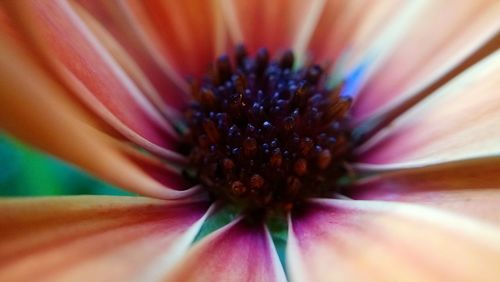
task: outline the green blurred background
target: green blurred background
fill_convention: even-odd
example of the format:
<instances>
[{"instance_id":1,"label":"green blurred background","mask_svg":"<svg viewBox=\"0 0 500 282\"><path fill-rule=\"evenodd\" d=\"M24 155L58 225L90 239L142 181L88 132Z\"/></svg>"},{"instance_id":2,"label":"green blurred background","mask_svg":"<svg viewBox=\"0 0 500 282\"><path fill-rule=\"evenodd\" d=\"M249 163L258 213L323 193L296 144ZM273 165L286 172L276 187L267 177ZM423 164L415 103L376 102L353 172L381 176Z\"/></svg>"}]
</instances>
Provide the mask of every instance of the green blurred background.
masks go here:
<instances>
[{"instance_id":1,"label":"green blurred background","mask_svg":"<svg viewBox=\"0 0 500 282\"><path fill-rule=\"evenodd\" d=\"M133 195L101 181L66 163L28 146L8 136L0 131L0 196L37 196L60 195L94 194L117 195Z\"/></svg>"}]
</instances>

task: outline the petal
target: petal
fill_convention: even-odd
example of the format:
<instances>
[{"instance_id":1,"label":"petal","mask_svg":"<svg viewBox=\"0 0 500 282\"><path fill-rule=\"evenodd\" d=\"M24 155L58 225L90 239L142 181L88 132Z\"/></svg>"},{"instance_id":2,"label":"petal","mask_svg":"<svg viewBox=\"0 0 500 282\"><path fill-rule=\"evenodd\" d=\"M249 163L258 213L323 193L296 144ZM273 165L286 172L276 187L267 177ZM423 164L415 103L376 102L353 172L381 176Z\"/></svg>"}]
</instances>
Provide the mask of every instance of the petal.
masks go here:
<instances>
[{"instance_id":1,"label":"petal","mask_svg":"<svg viewBox=\"0 0 500 282\"><path fill-rule=\"evenodd\" d=\"M141 146L165 157L181 158L171 150L175 145L177 136L170 124L166 121L131 80L92 34L68 3L61 1L54 1L42 4L36 1L18 1L13 11L19 13L19 17L46 60L66 85L93 110L121 133Z\"/></svg>"},{"instance_id":2,"label":"petal","mask_svg":"<svg viewBox=\"0 0 500 282\"><path fill-rule=\"evenodd\" d=\"M0 212L3 216L0 220L0 280L8 281L140 281L154 270L149 267L170 258L170 263L162 267L169 267L181 258L200 227L208 207L206 203L194 202L171 202L135 197L78 196L74 197L16 199L0 200Z\"/></svg>"},{"instance_id":3,"label":"petal","mask_svg":"<svg viewBox=\"0 0 500 282\"><path fill-rule=\"evenodd\" d=\"M172 273L167 276L166 281L239 281L243 280L248 281L286 281L285 276L268 230L264 226L258 225L250 225L242 221L236 221L213 233L205 238L192 248L185 258Z\"/></svg>"},{"instance_id":4,"label":"petal","mask_svg":"<svg viewBox=\"0 0 500 282\"><path fill-rule=\"evenodd\" d=\"M272 53L289 49L294 47L298 52L305 48L318 19L324 3L322 0L306 1L286 1L282 0L276 1L267 1L263 0L255 1L250 1L239 0L235 1L221 1L221 5L228 28L234 41L238 43L244 43L251 52L255 52L259 48L263 47L268 49Z\"/></svg>"},{"instance_id":5,"label":"petal","mask_svg":"<svg viewBox=\"0 0 500 282\"><path fill-rule=\"evenodd\" d=\"M7 3L4 2L0 3L0 31L2 35L18 41L18 43L22 42L22 37L18 30L16 29L16 25L14 21L9 14L9 12L6 8Z\"/></svg>"},{"instance_id":6,"label":"petal","mask_svg":"<svg viewBox=\"0 0 500 282\"><path fill-rule=\"evenodd\" d=\"M149 46L161 55L162 59L184 77L189 76L199 76L205 72L208 66L216 56L226 51L226 33L217 0L199 1L163 1L159 0L147 1L128 0L123 3L123 7L129 12L134 25L141 28L142 32L150 43Z\"/></svg>"},{"instance_id":7,"label":"petal","mask_svg":"<svg viewBox=\"0 0 500 282\"><path fill-rule=\"evenodd\" d=\"M496 90L500 87L500 51L497 51L446 85L438 91L398 118L391 127L382 132L358 152L360 162L369 163L385 164L396 167L418 166L426 164L495 155L500 154L500 131L495 130L500 122L500 92Z\"/></svg>"},{"instance_id":8,"label":"petal","mask_svg":"<svg viewBox=\"0 0 500 282\"><path fill-rule=\"evenodd\" d=\"M316 200L306 212L293 215L289 236L289 247L287 255L291 278L298 277L304 279L299 281L477 281L494 281L499 277L500 273L496 265L500 258L500 228L453 214L426 207L408 204L372 201L332 200Z\"/></svg>"},{"instance_id":9,"label":"petal","mask_svg":"<svg viewBox=\"0 0 500 282\"><path fill-rule=\"evenodd\" d=\"M9 44L4 37L0 42L0 108L0 124L1 128L21 139L70 162L103 179L125 189L154 197L167 198L183 197L195 191L175 191L163 185L149 176L132 160L132 155L124 148L129 148L110 136L101 131L101 126L97 123L73 100L69 99L66 90L49 78L46 73L15 45Z\"/></svg>"},{"instance_id":10,"label":"petal","mask_svg":"<svg viewBox=\"0 0 500 282\"><path fill-rule=\"evenodd\" d=\"M142 92L148 95L157 108L169 117L172 116L170 107L180 110L184 108L189 99L187 82L167 68L163 68L158 59L150 51L141 34L140 27L135 28L131 28L132 23L123 8L121 2L111 1L107 1L105 5L100 1L94 0L79 0L78 3L87 10L79 8L79 5L74 5L76 11L92 30L101 43L106 46L115 59L140 88Z\"/></svg>"},{"instance_id":11,"label":"petal","mask_svg":"<svg viewBox=\"0 0 500 282\"><path fill-rule=\"evenodd\" d=\"M353 107L353 112L356 122L369 117L382 107L397 103L409 98L415 92L429 84L435 79L444 75L481 47L484 43L497 34L500 29L500 23L498 19L500 8L498 1L492 0L474 1L462 0L460 1L436 1L421 2L408 28L398 34L398 39L393 46L387 46L377 55L379 60L372 76L365 83ZM425 17L425 21L420 20Z\"/></svg>"},{"instance_id":12,"label":"petal","mask_svg":"<svg viewBox=\"0 0 500 282\"><path fill-rule=\"evenodd\" d=\"M432 165L426 167L397 170L381 173L360 182L346 189L345 194L354 199L381 200L405 202L411 202L435 207L465 214L500 225L500 179L497 174L500 169L500 157L487 158Z\"/></svg>"},{"instance_id":13,"label":"petal","mask_svg":"<svg viewBox=\"0 0 500 282\"><path fill-rule=\"evenodd\" d=\"M163 160L154 156L154 155L145 154L129 146L121 146L127 157L136 164L150 177L159 182L163 185L171 189L180 190L189 190L193 183L189 181L183 176L183 167L170 165Z\"/></svg>"},{"instance_id":14,"label":"petal","mask_svg":"<svg viewBox=\"0 0 500 282\"><path fill-rule=\"evenodd\" d=\"M479 220L500 226L500 213L499 209L500 201L500 188L464 188L456 190L449 190L445 189L437 190L429 190L410 192L404 191L410 187L401 185L402 192L385 193L385 191L368 195L368 194L358 197L361 199L377 199L385 201L391 201L415 203L420 205L432 207L469 216ZM381 186L372 187L367 185L368 190L373 191L373 188L383 190Z\"/></svg>"},{"instance_id":15,"label":"petal","mask_svg":"<svg viewBox=\"0 0 500 282\"><path fill-rule=\"evenodd\" d=\"M500 179L496 173L500 168L500 157L495 156L487 158L471 159L430 165L416 168L396 169L384 169L385 166L374 165L356 166L364 172L372 175L371 177L361 178L357 183L362 186L366 184L380 183L388 187L394 185L394 193L398 188L400 192L446 189L477 188L483 188L500 187ZM402 187L396 187L400 185L411 186L407 189L401 191Z\"/></svg>"},{"instance_id":16,"label":"petal","mask_svg":"<svg viewBox=\"0 0 500 282\"><path fill-rule=\"evenodd\" d=\"M389 27L390 20L403 13L404 9L407 9L404 2L388 0L376 2L372 1L360 1L328 0L323 10L320 18L309 45L309 49L313 57L320 62L326 60L331 62L342 63L337 61L341 55L343 51L349 52L351 56L355 53L362 52L366 52L371 42L380 37L383 29Z\"/></svg>"}]
</instances>

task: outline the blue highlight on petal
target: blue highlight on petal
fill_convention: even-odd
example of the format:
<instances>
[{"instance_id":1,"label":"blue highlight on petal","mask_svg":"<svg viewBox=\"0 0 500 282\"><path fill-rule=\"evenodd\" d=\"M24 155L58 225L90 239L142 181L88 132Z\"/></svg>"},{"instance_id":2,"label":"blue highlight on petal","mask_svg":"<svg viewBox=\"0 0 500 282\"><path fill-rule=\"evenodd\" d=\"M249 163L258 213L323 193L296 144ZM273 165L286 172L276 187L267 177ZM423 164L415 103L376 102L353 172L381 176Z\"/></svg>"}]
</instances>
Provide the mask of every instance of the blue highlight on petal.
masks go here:
<instances>
[{"instance_id":1,"label":"blue highlight on petal","mask_svg":"<svg viewBox=\"0 0 500 282\"><path fill-rule=\"evenodd\" d=\"M363 80L367 72L368 66L369 65L368 61L364 61L347 75L345 79L341 94L342 97L348 97L354 99L359 92L362 85Z\"/></svg>"}]
</instances>

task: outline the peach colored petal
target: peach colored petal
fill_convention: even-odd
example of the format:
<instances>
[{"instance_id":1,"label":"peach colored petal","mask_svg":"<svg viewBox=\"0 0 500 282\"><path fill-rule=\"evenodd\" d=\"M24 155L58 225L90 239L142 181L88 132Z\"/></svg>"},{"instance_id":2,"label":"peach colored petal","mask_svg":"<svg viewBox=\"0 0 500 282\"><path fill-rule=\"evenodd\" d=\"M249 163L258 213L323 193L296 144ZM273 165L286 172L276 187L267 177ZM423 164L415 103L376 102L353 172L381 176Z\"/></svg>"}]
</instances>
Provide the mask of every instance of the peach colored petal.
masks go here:
<instances>
[{"instance_id":1,"label":"peach colored petal","mask_svg":"<svg viewBox=\"0 0 500 282\"><path fill-rule=\"evenodd\" d=\"M42 3L35 1L20 1L15 3L13 12L17 12L21 21L49 64L68 87L84 101L87 105L124 135L143 147L163 156L180 159L179 155L170 150L175 146L177 136L170 124L166 121L140 91L110 55L92 34L67 2L61 1L52 1L48 3Z\"/></svg>"},{"instance_id":2,"label":"peach colored petal","mask_svg":"<svg viewBox=\"0 0 500 282\"><path fill-rule=\"evenodd\" d=\"M281 266L275 249L268 230L262 225L252 226L241 221L237 221L230 224L206 237L191 249L185 258L164 280L169 281L263 281L286 281L284 272Z\"/></svg>"},{"instance_id":3,"label":"peach colored petal","mask_svg":"<svg viewBox=\"0 0 500 282\"><path fill-rule=\"evenodd\" d=\"M462 161L427 166L422 168L412 168L379 173L372 177L362 180L345 190L346 195L355 199L379 200L412 202L457 212L492 222L500 225L500 179L498 175L500 168L500 157L495 157Z\"/></svg>"},{"instance_id":4,"label":"peach colored petal","mask_svg":"<svg viewBox=\"0 0 500 282\"><path fill-rule=\"evenodd\" d=\"M498 110L500 99L500 78L498 74L500 70L500 52L497 51L456 78L432 95L401 116L390 127L383 131L358 152L360 162L372 164L383 164L387 167L412 167L442 162L496 155L500 155L500 131L496 130L500 121L500 114Z\"/></svg>"},{"instance_id":5,"label":"peach colored petal","mask_svg":"<svg viewBox=\"0 0 500 282\"><path fill-rule=\"evenodd\" d=\"M440 189L438 188L457 189L471 187L481 188L500 187L500 179L495 172L500 170L500 156L491 156L493 157L463 160L451 162L435 164L414 168L403 168L385 169L384 166L374 165L356 165L353 167L367 174L371 174L371 177L362 178L356 183L363 185L370 183L403 184L412 184L412 187L407 187L412 191Z\"/></svg>"},{"instance_id":6,"label":"peach colored petal","mask_svg":"<svg viewBox=\"0 0 500 282\"><path fill-rule=\"evenodd\" d=\"M193 202L171 202L135 197L78 196L72 197L13 199L0 199L0 212L3 216L0 220L0 280L5 281L140 281L151 273L150 265L166 261L166 257L170 257L170 264L162 267L170 267L183 256L200 227L208 207L207 203Z\"/></svg>"},{"instance_id":7,"label":"peach colored petal","mask_svg":"<svg viewBox=\"0 0 500 282\"><path fill-rule=\"evenodd\" d=\"M444 75L481 47L481 45L500 31L500 2L493 0L472 1L464 0L456 1L449 0L445 1L420 1L421 5L408 28L400 32L398 40L392 46L388 46L377 55L380 59L375 69L364 85L353 107L353 113L357 122L366 119L375 113L407 99L437 78Z\"/></svg>"},{"instance_id":8,"label":"peach colored petal","mask_svg":"<svg viewBox=\"0 0 500 282\"><path fill-rule=\"evenodd\" d=\"M365 121L353 125L354 129L353 135L359 144L364 143L386 127L404 113L421 101L432 94L444 85L454 79L463 72L467 70L477 63L483 60L498 49L500 37L500 32L497 35L485 42L482 46L469 56L442 75L436 78L424 87L419 89L415 92L407 99L402 100L392 104L375 114ZM357 83L350 83L355 86L351 86L349 90L353 93L362 85L363 73L366 73L366 66L361 66L357 71L353 73L351 80Z\"/></svg>"},{"instance_id":9,"label":"peach colored petal","mask_svg":"<svg viewBox=\"0 0 500 282\"><path fill-rule=\"evenodd\" d=\"M163 61L184 77L189 76L199 76L205 72L208 66L216 56L225 52L227 47L226 32L217 0L199 1L165 1L159 0L145 1L130 0L122 2L123 6L130 14L135 26L141 27L144 36L149 43L150 50L161 55Z\"/></svg>"},{"instance_id":10,"label":"peach colored petal","mask_svg":"<svg viewBox=\"0 0 500 282\"><path fill-rule=\"evenodd\" d=\"M66 90L50 79L45 72L15 45L11 44L4 37L0 42L0 105L0 125L2 129L40 148L77 165L91 173L103 179L128 190L155 197L163 198L182 197L195 192L195 190L177 191L170 189L146 174L139 166L130 159L131 155L122 148L118 141L102 132L85 113L77 103L67 97Z\"/></svg>"},{"instance_id":11,"label":"peach colored petal","mask_svg":"<svg viewBox=\"0 0 500 282\"><path fill-rule=\"evenodd\" d=\"M307 210L301 214L294 214L291 220L287 257L290 276L294 281L496 281L500 274L497 264L500 259L500 228L469 218L427 207L410 204L374 201L332 200L315 200Z\"/></svg>"},{"instance_id":12,"label":"peach colored petal","mask_svg":"<svg viewBox=\"0 0 500 282\"><path fill-rule=\"evenodd\" d=\"M324 5L323 0L305 1L286 1L282 0L276 1L267 1L263 0L255 1L246 1L242 0L232 1L221 0L220 4L224 13L224 18L234 41L238 43L244 43L251 52L255 52L258 48L265 47L273 53L293 48L298 49L295 51L302 51L306 47Z\"/></svg>"},{"instance_id":13,"label":"peach colored petal","mask_svg":"<svg viewBox=\"0 0 500 282\"><path fill-rule=\"evenodd\" d=\"M163 69L157 58L153 56L143 40L143 36L140 27L135 27L122 7L123 3L111 0L105 2L94 0L79 0L78 3L86 10L78 9L79 5L74 5L78 13L93 31L95 35L103 45L105 45L116 60L126 70L128 74L157 107L161 111L168 116L173 116L170 108L181 109L185 107L190 97L187 92L187 84L181 77Z\"/></svg>"},{"instance_id":14,"label":"peach colored petal","mask_svg":"<svg viewBox=\"0 0 500 282\"><path fill-rule=\"evenodd\" d=\"M362 199L404 202L414 203L425 206L428 206L465 215L493 224L500 226L500 213L499 209L500 203L500 189L498 185L493 188L478 188L472 186L456 190L450 190L446 187L439 189L407 192L409 186L401 185L401 192L393 192L389 194L384 191L378 193L366 194L359 197ZM374 189L380 189L384 187L374 187L366 185L367 190Z\"/></svg>"}]
</instances>

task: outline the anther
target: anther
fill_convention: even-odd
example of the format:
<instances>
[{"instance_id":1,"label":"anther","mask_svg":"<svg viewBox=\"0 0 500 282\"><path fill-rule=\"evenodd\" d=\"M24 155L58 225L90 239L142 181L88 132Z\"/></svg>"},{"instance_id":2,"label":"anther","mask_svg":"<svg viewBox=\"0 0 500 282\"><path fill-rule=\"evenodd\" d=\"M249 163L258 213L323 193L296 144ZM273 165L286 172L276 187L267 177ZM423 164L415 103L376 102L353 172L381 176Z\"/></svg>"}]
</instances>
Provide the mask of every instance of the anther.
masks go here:
<instances>
[{"instance_id":1,"label":"anther","mask_svg":"<svg viewBox=\"0 0 500 282\"><path fill-rule=\"evenodd\" d=\"M316 84L319 80L322 74L322 68L316 65L314 66L313 66L307 71L306 78L307 81L312 84Z\"/></svg>"},{"instance_id":2,"label":"anther","mask_svg":"<svg viewBox=\"0 0 500 282\"><path fill-rule=\"evenodd\" d=\"M245 61L247 57L247 52L244 46L242 45L238 45L236 48L235 53L235 57L236 63L240 68L245 66Z\"/></svg>"},{"instance_id":3,"label":"anther","mask_svg":"<svg viewBox=\"0 0 500 282\"><path fill-rule=\"evenodd\" d=\"M266 49L262 48L263 49L259 49L256 56L255 65L255 70L257 74L262 74L266 67L267 67L269 60L269 55Z\"/></svg>"},{"instance_id":4,"label":"anther","mask_svg":"<svg viewBox=\"0 0 500 282\"><path fill-rule=\"evenodd\" d=\"M289 116L283 119L283 125L285 130L289 131L293 129L295 124L295 119L293 117Z\"/></svg>"},{"instance_id":5,"label":"anther","mask_svg":"<svg viewBox=\"0 0 500 282\"><path fill-rule=\"evenodd\" d=\"M234 167L235 164L234 163L231 159L227 158L225 158L222 163L223 167L226 172L231 172L231 171Z\"/></svg>"},{"instance_id":6,"label":"anther","mask_svg":"<svg viewBox=\"0 0 500 282\"><path fill-rule=\"evenodd\" d=\"M243 145L243 150L245 155L247 156L251 156L256 152L257 148L257 141L254 139L256 138L248 137L244 140Z\"/></svg>"},{"instance_id":7,"label":"anther","mask_svg":"<svg viewBox=\"0 0 500 282\"><path fill-rule=\"evenodd\" d=\"M203 127L205 131L205 132L208 136L209 139L214 143L218 142L220 135L219 137L219 133L213 121L209 119L205 119L203 122Z\"/></svg>"},{"instance_id":8,"label":"anther","mask_svg":"<svg viewBox=\"0 0 500 282\"><path fill-rule=\"evenodd\" d=\"M208 136L203 134L198 137L198 141L199 147L204 149L208 149L210 145L210 141L208 137Z\"/></svg>"},{"instance_id":9,"label":"anther","mask_svg":"<svg viewBox=\"0 0 500 282\"><path fill-rule=\"evenodd\" d=\"M281 166L283 158L282 157L281 153L279 149L276 149L273 153L270 160L270 165L274 168L279 168Z\"/></svg>"},{"instance_id":10,"label":"anther","mask_svg":"<svg viewBox=\"0 0 500 282\"><path fill-rule=\"evenodd\" d=\"M302 156L307 156L309 152L310 152L314 145L312 138L306 137L300 141L299 146L300 154L301 152Z\"/></svg>"},{"instance_id":11,"label":"anther","mask_svg":"<svg viewBox=\"0 0 500 282\"><path fill-rule=\"evenodd\" d=\"M287 178L286 185L287 183L287 188L286 190L288 195L291 196L296 196L299 192L302 187L302 184L298 177L291 176Z\"/></svg>"},{"instance_id":12,"label":"anther","mask_svg":"<svg viewBox=\"0 0 500 282\"><path fill-rule=\"evenodd\" d=\"M331 162L332 158L330 150L326 149L320 152L317 158L317 164L320 169L326 169L329 165Z\"/></svg>"},{"instance_id":13,"label":"anther","mask_svg":"<svg viewBox=\"0 0 500 282\"><path fill-rule=\"evenodd\" d=\"M229 60L230 59L226 56L220 56L216 63L217 70L219 77L220 81L224 81L228 79L230 77L231 71L231 66Z\"/></svg>"},{"instance_id":14,"label":"anther","mask_svg":"<svg viewBox=\"0 0 500 282\"><path fill-rule=\"evenodd\" d=\"M294 172L299 176L303 176L307 171L307 162L306 160L301 158L301 159L296 160L294 164Z\"/></svg>"},{"instance_id":15,"label":"anther","mask_svg":"<svg viewBox=\"0 0 500 282\"><path fill-rule=\"evenodd\" d=\"M204 88L200 91L201 93L200 98L202 103L208 107L211 108L215 105L215 99L216 99L214 94L213 91L212 91L208 89Z\"/></svg>"},{"instance_id":16,"label":"anther","mask_svg":"<svg viewBox=\"0 0 500 282\"><path fill-rule=\"evenodd\" d=\"M263 187L264 183L264 179L258 174L254 174L250 179L250 188L255 189L259 189Z\"/></svg>"},{"instance_id":17,"label":"anther","mask_svg":"<svg viewBox=\"0 0 500 282\"><path fill-rule=\"evenodd\" d=\"M288 50L283 55L280 61L280 67L284 69L289 69L293 67L294 61L294 56L292 51Z\"/></svg>"},{"instance_id":18,"label":"anther","mask_svg":"<svg viewBox=\"0 0 500 282\"><path fill-rule=\"evenodd\" d=\"M245 193L246 189L245 185L240 181L234 181L231 186L231 193L232 191L233 195L238 196L243 195L241 194Z\"/></svg>"}]
</instances>

